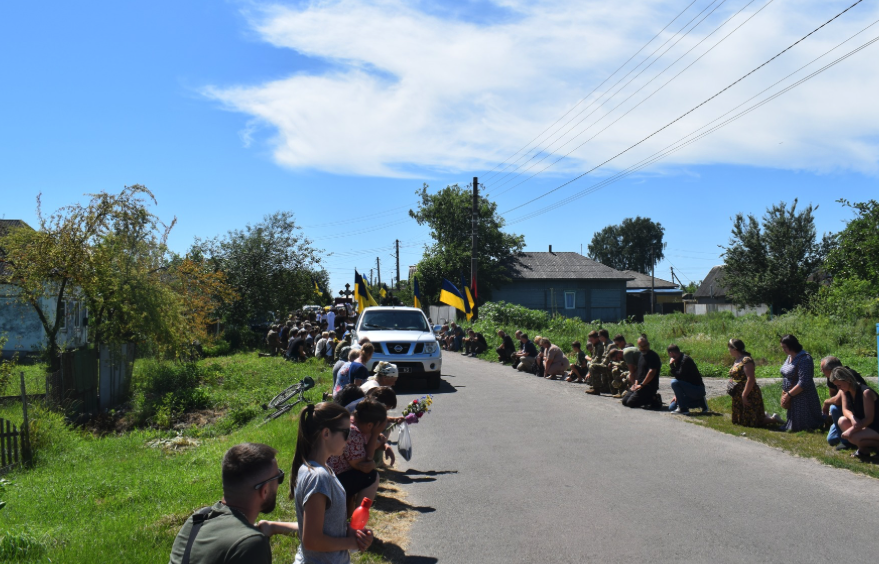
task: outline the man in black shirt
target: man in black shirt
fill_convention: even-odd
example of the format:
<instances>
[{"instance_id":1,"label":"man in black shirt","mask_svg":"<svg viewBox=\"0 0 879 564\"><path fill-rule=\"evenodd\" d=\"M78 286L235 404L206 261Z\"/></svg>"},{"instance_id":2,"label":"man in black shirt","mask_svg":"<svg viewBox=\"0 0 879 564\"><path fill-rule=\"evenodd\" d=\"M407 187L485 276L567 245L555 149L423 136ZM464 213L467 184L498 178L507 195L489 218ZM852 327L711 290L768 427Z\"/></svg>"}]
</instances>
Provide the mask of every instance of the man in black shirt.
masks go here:
<instances>
[{"instance_id":1,"label":"man in black shirt","mask_svg":"<svg viewBox=\"0 0 879 564\"><path fill-rule=\"evenodd\" d=\"M295 338L291 338L286 355L288 361L301 362L306 360L305 345L306 331L301 328Z\"/></svg>"},{"instance_id":2,"label":"man in black shirt","mask_svg":"<svg viewBox=\"0 0 879 564\"><path fill-rule=\"evenodd\" d=\"M517 366L517 370L524 372L530 372L534 365L538 352L534 343L529 340L528 335L523 333L521 336L520 340L523 346L521 351L517 353L519 360Z\"/></svg>"},{"instance_id":3,"label":"man in black shirt","mask_svg":"<svg viewBox=\"0 0 879 564\"><path fill-rule=\"evenodd\" d=\"M638 364L637 381L632 387L630 392L622 400L623 405L634 408L647 406L654 407L661 407L661 399L658 394L659 374L661 367L661 361L659 355L650 349L649 342L646 337L640 337L637 343L641 354Z\"/></svg>"},{"instance_id":4,"label":"man in black shirt","mask_svg":"<svg viewBox=\"0 0 879 564\"><path fill-rule=\"evenodd\" d=\"M669 362L670 372L672 376L671 387L675 395L669 405L669 410L676 413L688 414L691 408L700 407L704 413L709 411L706 400L706 391L702 377L694 360L688 355L682 353L677 345L671 344L666 348L670 358Z\"/></svg>"},{"instance_id":5,"label":"man in black shirt","mask_svg":"<svg viewBox=\"0 0 879 564\"><path fill-rule=\"evenodd\" d=\"M510 361L512 356L515 351L515 347L511 337L507 335L503 330L499 330L497 334L502 340L502 344L496 350L500 362L505 363Z\"/></svg>"}]
</instances>

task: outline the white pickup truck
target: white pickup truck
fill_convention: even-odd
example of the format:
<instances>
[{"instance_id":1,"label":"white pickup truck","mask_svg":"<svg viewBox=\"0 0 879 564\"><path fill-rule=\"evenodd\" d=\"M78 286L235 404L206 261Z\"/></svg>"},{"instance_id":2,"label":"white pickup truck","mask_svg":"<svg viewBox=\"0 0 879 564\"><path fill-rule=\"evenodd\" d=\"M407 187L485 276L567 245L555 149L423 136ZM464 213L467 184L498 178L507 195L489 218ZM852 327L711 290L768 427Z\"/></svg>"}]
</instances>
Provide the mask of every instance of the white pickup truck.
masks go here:
<instances>
[{"instance_id":1,"label":"white pickup truck","mask_svg":"<svg viewBox=\"0 0 879 564\"><path fill-rule=\"evenodd\" d=\"M352 336L354 342L366 336L375 346L375 353L367 367L371 371L374 364L380 361L393 362L399 370L398 387L410 387L415 380L426 380L426 388L436 389L440 387L442 362L441 351L432 328L425 314L420 309L409 307L381 306L366 308L359 317Z\"/></svg>"}]
</instances>

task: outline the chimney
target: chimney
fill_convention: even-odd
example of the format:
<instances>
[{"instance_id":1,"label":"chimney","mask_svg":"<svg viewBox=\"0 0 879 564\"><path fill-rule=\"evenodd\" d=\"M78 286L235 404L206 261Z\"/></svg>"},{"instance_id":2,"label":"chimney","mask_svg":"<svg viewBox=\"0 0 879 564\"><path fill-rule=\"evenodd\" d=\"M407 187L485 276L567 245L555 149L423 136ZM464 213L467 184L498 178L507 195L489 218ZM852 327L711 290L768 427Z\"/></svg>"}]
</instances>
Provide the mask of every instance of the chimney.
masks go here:
<instances>
[{"instance_id":1,"label":"chimney","mask_svg":"<svg viewBox=\"0 0 879 564\"><path fill-rule=\"evenodd\" d=\"M549 253L552 253L552 246L550 243L549 248Z\"/></svg>"}]
</instances>

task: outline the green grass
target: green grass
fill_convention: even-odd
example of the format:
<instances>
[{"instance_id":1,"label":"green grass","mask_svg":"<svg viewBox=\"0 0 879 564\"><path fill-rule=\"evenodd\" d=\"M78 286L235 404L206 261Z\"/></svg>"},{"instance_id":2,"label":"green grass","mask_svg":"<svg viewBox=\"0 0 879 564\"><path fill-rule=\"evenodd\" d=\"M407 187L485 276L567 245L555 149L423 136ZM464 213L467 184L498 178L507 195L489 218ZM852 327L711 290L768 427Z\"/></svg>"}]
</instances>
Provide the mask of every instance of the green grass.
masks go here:
<instances>
[{"instance_id":1,"label":"green grass","mask_svg":"<svg viewBox=\"0 0 879 564\"><path fill-rule=\"evenodd\" d=\"M731 424L731 398L726 395L708 400L709 406L712 411L722 414L721 416L705 416L694 414L685 420L725 433L749 438L783 450L797 456L814 459L828 465L879 478L879 466L850 458L851 451L836 451L826 442L826 432L822 431L790 433L767 429L745 427ZM780 407L781 387L780 383L761 387L766 411L770 413L779 413L783 418L785 411ZM817 388L821 402L828 397L828 388L820 384Z\"/></svg>"},{"instance_id":2,"label":"green grass","mask_svg":"<svg viewBox=\"0 0 879 564\"><path fill-rule=\"evenodd\" d=\"M667 344L675 343L695 360L705 377L726 377L732 361L727 349L729 338L742 338L757 363L757 378L780 377L779 369L786 357L782 351L779 342L781 336L788 333L796 335L805 348L817 361L825 355L835 355L865 376L877 376L875 321L863 320L855 324L847 324L826 318L797 312L771 318L753 315L736 318L726 313L703 315L672 314L668 315L647 315L643 323L617 323L589 324L576 319L560 317L540 322L540 317L497 314L474 323L476 330L484 334L490 345L489 352L480 356L488 360L497 360L493 350L500 343L495 333L501 328L511 335L518 329L524 330L532 338L538 335L548 338L566 352L570 352L572 341L579 340L585 348L587 332L604 327L611 335L622 334L633 344L641 333L647 334L652 348L664 357ZM515 323L517 319L525 320L533 326ZM663 363L662 375L667 375L667 364Z\"/></svg>"},{"instance_id":3,"label":"green grass","mask_svg":"<svg viewBox=\"0 0 879 564\"><path fill-rule=\"evenodd\" d=\"M24 372L25 376L25 386L28 394L45 393L45 388L46 364L32 364L30 365L19 365L15 367L12 378L4 387L0 388L0 396L15 395L20 395L20 372Z\"/></svg>"},{"instance_id":4,"label":"green grass","mask_svg":"<svg viewBox=\"0 0 879 564\"><path fill-rule=\"evenodd\" d=\"M17 471L8 476L15 484L6 491L7 506L0 512L0 560L66 563L114 562L141 563L166 562L177 531L192 511L221 499L220 461L227 448L241 442L264 442L279 450L279 462L284 469L291 465L298 423L289 415L258 428L257 417L240 427L229 422L234 409L255 408L286 386L309 374L318 384L305 395L313 403L330 387L331 372L317 361L302 365L283 362L280 358L257 358L255 352L201 361L202 368L214 377L201 385L207 387L215 408L225 409L228 415L206 428L186 428L185 433L199 438L201 445L186 451L170 454L146 445L152 439L173 436L174 432L149 428L101 438L66 425L58 414L34 406L30 411L34 432L32 440L37 451L36 466L28 471ZM273 537L274 562L293 562L296 540L287 537ZM281 489L273 519L295 520L294 504L287 498L288 482ZM21 421L21 404L0 407L0 417ZM384 562L379 555L355 556L355 561Z\"/></svg>"}]
</instances>

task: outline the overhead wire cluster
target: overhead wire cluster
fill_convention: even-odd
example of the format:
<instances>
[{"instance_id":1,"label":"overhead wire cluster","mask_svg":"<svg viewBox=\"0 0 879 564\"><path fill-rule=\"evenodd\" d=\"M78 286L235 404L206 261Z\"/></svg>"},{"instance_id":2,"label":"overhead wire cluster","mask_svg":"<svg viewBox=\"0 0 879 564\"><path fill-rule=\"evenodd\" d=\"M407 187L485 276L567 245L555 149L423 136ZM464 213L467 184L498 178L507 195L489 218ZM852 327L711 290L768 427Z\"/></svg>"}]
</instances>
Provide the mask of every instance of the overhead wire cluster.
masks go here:
<instances>
[{"instance_id":1,"label":"overhead wire cluster","mask_svg":"<svg viewBox=\"0 0 879 564\"><path fill-rule=\"evenodd\" d=\"M873 44L879 37L872 39L848 52L808 75L780 90L770 94L729 118L727 116L771 90L793 76L853 39L874 25L874 22L848 38L823 54L789 74L754 96L694 131L648 157L593 185L582 191L539 209L530 209L522 216L509 220L508 224L515 224L536 217L570 203L575 200L583 197L636 172L699 140L762 106L832 67L858 52ZM587 175L592 173L614 161L696 111L726 92L804 41L845 14L864 0L858 0L747 73L690 109L651 133L584 172L550 190L543 192L538 196L504 211L501 215L505 216L511 212L528 206L562 189ZM587 142L616 123L691 67L698 61L753 18L775 0L768 0L765 4L752 14L706 51L641 101L595 135L533 175L516 185L517 186L539 174L585 144ZM754 3L755 0L750 0L734 14L726 19L709 34L642 86L592 124L570 139L566 144L590 128L630 99L666 71ZM665 45L680 33L685 35L693 30L695 26L688 28L689 24L702 14L709 8L713 6L712 10L708 15L718 8L717 0L712 0L703 10L679 29L676 35L666 40ZM531 160L538 155L544 154L538 163L554 153L545 151L574 128L564 133L551 143L541 148L540 144L535 145L533 140L529 145L535 146ZM525 157L521 157L486 179L486 188L492 189L491 179L514 163L520 161ZM623 90L624 86L608 96L601 105L611 100ZM505 163L527 148L525 155L531 153L531 149L527 147L518 151L511 157L507 159ZM613 90L613 86L604 93L592 101L593 105L605 95ZM614 84L618 84L634 71L633 69ZM639 66L649 59L649 55L634 68ZM562 129L564 125L553 132L547 139ZM523 163L508 173L512 173L522 167ZM656 59L669 52L667 48ZM624 64L610 75L618 73ZM574 115L566 124L572 121L578 116ZM705 21L706 15L696 25ZM694 3L690 3L685 10L689 9ZM672 22L681 17L679 13ZM636 54L644 51L643 46ZM583 109L580 113L592 106L590 105ZM662 46L652 52L657 53ZM565 115L571 114L572 108ZM553 127L549 126L544 133ZM634 56L628 60L626 64L634 58ZM581 104L583 99L574 106ZM542 138L543 134L534 139ZM684 38L679 37L677 42ZM561 118L554 123L559 122Z\"/></svg>"}]
</instances>

